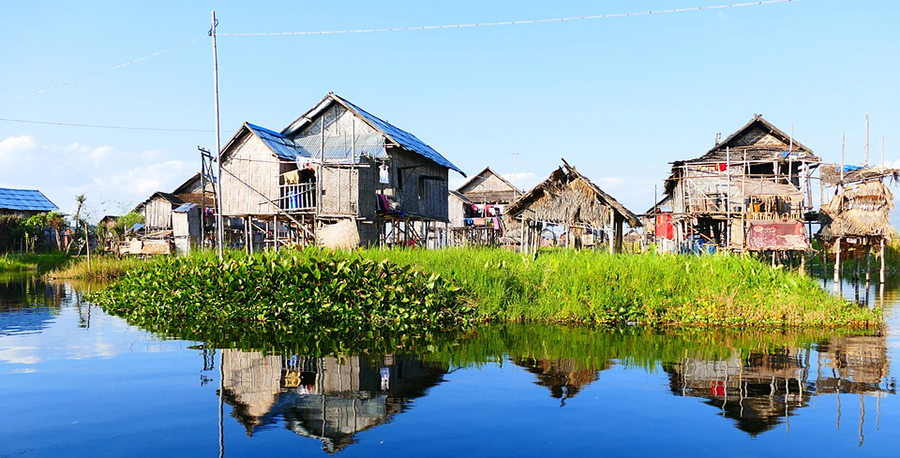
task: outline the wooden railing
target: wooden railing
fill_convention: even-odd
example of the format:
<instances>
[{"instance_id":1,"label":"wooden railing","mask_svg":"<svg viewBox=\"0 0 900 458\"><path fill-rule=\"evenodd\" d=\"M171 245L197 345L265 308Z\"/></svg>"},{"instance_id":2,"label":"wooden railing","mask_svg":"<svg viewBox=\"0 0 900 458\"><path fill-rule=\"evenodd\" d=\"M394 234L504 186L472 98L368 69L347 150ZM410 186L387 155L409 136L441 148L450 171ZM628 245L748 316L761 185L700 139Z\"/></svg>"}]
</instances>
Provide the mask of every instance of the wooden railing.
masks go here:
<instances>
[{"instance_id":1,"label":"wooden railing","mask_svg":"<svg viewBox=\"0 0 900 458\"><path fill-rule=\"evenodd\" d=\"M280 197L278 203L281 210L287 212L313 210L316 208L316 190L315 183L301 183L299 184L292 184L280 185Z\"/></svg>"}]
</instances>

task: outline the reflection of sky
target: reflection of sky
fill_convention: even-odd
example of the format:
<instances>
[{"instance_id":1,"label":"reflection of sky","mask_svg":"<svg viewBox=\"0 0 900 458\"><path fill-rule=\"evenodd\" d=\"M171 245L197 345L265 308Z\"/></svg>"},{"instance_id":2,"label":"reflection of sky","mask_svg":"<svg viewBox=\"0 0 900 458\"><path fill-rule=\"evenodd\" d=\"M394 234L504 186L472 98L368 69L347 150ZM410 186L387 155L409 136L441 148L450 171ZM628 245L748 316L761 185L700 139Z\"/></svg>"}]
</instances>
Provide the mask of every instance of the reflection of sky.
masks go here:
<instances>
[{"instance_id":1,"label":"reflection of sky","mask_svg":"<svg viewBox=\"0 0 900 458\"><path fill-rule=\"evenodd\" d=\"M0 336L19 334L38 331L46 327L53 318L53 314L49 308L41 307L32 307L13 312L0 312Z\"/></svg>"}]
</instances>

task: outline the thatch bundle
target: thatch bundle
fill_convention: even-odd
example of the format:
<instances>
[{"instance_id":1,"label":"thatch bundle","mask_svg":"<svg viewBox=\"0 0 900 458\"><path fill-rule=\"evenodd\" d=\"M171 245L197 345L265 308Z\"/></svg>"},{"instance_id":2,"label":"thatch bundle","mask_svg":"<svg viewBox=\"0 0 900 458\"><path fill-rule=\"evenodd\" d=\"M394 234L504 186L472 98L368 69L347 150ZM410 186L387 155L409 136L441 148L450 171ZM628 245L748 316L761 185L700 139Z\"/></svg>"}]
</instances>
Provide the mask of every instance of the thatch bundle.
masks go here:
<instances>
[{"instance_id":1,"label":"thatch bundle","mask_svg":"<svg viewBox=\"0 0 900 458\"><path fill-rule=\"evenodd\" d=\"M820 236L826 239L838 237L892 237L894 231L889 220L889 213L894 207L892 193L885 184L880 181L870 181L857 184L844 189L830 202L822 207L825 219Z\"/></svg>"},{"instance_id":2,"label":"thatch bundle","mask_svg":"<svg viewBox=\"0 0 900 458\"><path fill-rule=\"evenodd\" d=\"M877 166L851 170L843 172L843 184L874 181L883 181L884 178L890 177L895 181L900 180L900 169ZM840 167L835 164L822 164L820 167L820 175L824 184L834 186L841 183L841 174Z\"/></svg>"}]
</instances>

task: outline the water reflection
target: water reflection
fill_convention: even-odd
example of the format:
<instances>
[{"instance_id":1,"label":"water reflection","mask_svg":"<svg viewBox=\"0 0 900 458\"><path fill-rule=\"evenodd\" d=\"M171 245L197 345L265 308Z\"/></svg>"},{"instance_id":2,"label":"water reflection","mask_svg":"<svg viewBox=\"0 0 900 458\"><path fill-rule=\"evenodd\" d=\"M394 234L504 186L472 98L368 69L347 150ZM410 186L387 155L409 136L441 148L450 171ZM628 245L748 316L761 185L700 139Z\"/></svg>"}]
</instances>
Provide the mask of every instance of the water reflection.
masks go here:
<instances>
[{"instance_id":1,"label":"water reflection","mask_svg":"<svg viewBox=\"0 0 900 458\"><path fill-rule=\"evenodd\" d=\"M560 406L564 407L567 400L574 397L586 386L598 380L598 373L611 367L613 363L609 361L600 367L596 366L592 363L580 361L571 358L549 359L542 359L531 357L513 358L514 364L524 368L529 372L536 375L539 380L534 383L549 388L551 398L560 399Z\"/></svg>"},{"instance_id":2,"label":"water reflection","mask_svg":"<svg viewBox=\"0 0 900 458\"><path fill-rule=\"evenodd\" d=\"M375 360L356 356L341 358L267 355L263 353L226 349L222 353L223 398L232 408L232 416L245 427L248 437L283 420L286 428L301 436L313 438L322 442L324 450L331 453L341 450L353 443L355 434L390 421L391 417L406 410L413 400L426 394L428 389L440 383L448 370L447 365L424 363L416 357L402 357L391 355Z\"/></svg>"},{"instance_id":3,"label":"water reflection","mask_svg":"<svg viewBox=\"0 0 900 458\"><path fill-rule=\"evenodd\" d=\"M889 366L885 336L844 336L831 338L818 344L815 348L784 348L766 352L752 351L746 354L737 353L726 359L685 358L681 361L662 365L669 377L671 392L676 395L706 398L706 404L720 409L722 416L733 420L737 428L753 436L769 431L785 421L798 414L798 410L807 407L814 396L825 394L854 394L879 397L889 394L896 394L894 378L888 378ZM835 415L839 423L841 414L839 402ZM860 429L861 442L864 416L860 415Z\"/></svg>"}]
</instances>

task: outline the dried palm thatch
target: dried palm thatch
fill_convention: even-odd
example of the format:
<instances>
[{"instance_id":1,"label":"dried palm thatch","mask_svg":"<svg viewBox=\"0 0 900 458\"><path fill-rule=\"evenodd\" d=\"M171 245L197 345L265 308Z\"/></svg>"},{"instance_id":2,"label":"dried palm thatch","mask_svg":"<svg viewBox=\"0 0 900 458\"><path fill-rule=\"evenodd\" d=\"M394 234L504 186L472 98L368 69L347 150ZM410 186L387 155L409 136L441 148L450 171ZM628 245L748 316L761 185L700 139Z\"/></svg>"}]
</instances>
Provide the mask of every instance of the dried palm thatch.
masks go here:
<instances>
[{"instance_id":1,"label":"dried palm thatch","mask_svg":"<svg viewBox=\"0 0 900 458\"><path fill-rule=\"evenodd\" d=\"M856 184L844 189L830 202L822 207L824 217L823 226L819 234L823 239L830 239L838 237L892 237L894 232L889 220L889 213L894 207L892 193L885 184L880 181L869 181Z\"/></svg>"},{"instance_id":2,"label":"dried palm thatch","mask_svg":"<svg viewBox=\"0 0 900 458\"><path fill-rule=\"evenodd\" d=\"M877 166L858 169L850 170L845 170L843 174L843 183L848 184L861 182L878 181L882 181L889 176L895 181L900 181L900 169ZM835 186L841 183L841 175L840 166L833 164L822 164L820 167L820 175L825 185Z\"/></svg>"},{"instance_id":3,"label":"dried palm thatch","mask_svg":"<svg viewBox=\"0 0 900 458\"><path fill-rule=\"evenodd\" d=\"M558 224L575 225L588 225L602 228L610 223L610 212L618 213L632 227L642 226L637 216L585 177L563 160L565 166L554 170L547 179L522 196L507 208L506 213L515 217L525 212L527 219Z\"/></svg>"}]
</instances>

